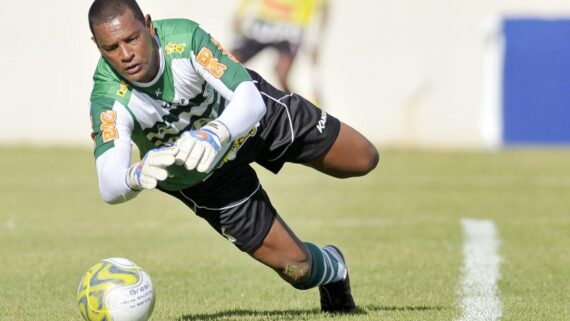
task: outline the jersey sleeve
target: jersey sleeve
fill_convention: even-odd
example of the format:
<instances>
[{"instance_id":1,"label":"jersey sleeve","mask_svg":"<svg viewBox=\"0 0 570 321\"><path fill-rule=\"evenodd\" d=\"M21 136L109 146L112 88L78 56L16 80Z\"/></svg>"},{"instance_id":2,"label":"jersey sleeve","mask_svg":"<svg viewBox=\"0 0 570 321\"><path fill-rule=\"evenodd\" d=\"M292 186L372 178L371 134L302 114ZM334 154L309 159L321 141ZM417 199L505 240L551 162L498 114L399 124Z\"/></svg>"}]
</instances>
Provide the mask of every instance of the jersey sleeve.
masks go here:
<instances>
[{"instance_id":1,"label":"jersey sleeve","mask_svg":"<svg viewBox=\"0 0 570 321\"><path fill-rule=\"evenodd\" d=\"M222 45L198 25L193 34L190 52L192 63L196 71L217 91L226 99L231 99L236 88L244 81L251 81L251 78L243 65L230 53L221 46Z\"/></svg>"},{"instance_id":2,"label":"jersey sleeve","mask_svg":"<svg viewBox=\"0 0 570 321\"><path fill-rule=\"evenodd\" d=\"M131 115L121 103L110 98L100 97L91 100L91 114L93 129L92 136L95 143L95 148L94 152L96 159L96 165L99 184L99 189L102 197L108 204L117 204L128 200L136 196L137 192L130 189L125 182L125 178L130 165L132 148L131 141L132 132L134 127L134 122Z\"/></svg>"},{"instance_id":3,"label":"jersey sleeve","mask_svg":"<svg viewBox=\"0 0 570 321\"><path fill-rule=\"evenodd\" d=\"M132 117L123 105L119 102L110 98L104 97L91 99L90 109L92 126L92 132L91 136L94 142L94 155L97 158L108 150L118 145L126 145L130 146L132 132L134 127L134 123Z\"/></svg>"}]
</instances>

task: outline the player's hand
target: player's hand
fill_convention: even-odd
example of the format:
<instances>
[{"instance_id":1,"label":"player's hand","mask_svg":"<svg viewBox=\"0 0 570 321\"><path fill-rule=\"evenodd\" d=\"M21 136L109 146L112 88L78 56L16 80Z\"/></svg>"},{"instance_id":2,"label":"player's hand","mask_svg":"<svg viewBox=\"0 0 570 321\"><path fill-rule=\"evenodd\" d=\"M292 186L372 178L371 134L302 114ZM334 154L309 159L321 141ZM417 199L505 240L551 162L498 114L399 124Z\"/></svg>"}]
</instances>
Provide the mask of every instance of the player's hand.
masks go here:
<instances>
[{"instance_id":1,"label":"player's hand","mask_svg":"<svg viewBox=\"0 0 570 321\"><path fill-rule=\"evenodd\" d=\"M150 150L141 161L132 165L127 173L126 181L128 186L133 190L152 189L156 187L159 181L162 181L166 179L168 175L167 169L165 168L175 163L175 155L177 152L177 148L174 146L170 147L164 147Z\"/></svg>"},{"instance_id":2,"label":"player's hand","mask_svg":"<svg viewBox=\"0 0 570 321\"><path fill-rule=\"evenodd\" d=\"M184 132L175 144L178 149L175 159L176 165L184 165L186 169L191 170L195 169L199 172L205 172L209 170L216 156L230 140L230 135L229 131L225 125L218 121L211 121L200 129Z\"/></svg>"}]
</instances>

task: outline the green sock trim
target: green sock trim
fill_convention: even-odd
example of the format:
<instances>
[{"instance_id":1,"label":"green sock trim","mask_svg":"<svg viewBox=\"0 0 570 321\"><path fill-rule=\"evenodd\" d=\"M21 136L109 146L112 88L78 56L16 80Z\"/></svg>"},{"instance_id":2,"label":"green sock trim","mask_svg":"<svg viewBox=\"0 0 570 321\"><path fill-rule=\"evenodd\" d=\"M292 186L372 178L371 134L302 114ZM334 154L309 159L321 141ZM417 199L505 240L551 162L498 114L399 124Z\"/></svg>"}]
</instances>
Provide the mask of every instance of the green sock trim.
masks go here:
<instances>
[{"instance_id":1,"label":"green sock trim","mask_svg":"<svg viewBox=\"0 0 570 321\"><path fill-rule=\"evenodd\" d=\"M325 264L323 255L320 248L315 245L311 243L305 242L305 245L309 251L311 255L311 269L309 279L304 282L300 283L292 284L292 286L296 288L301 290L305 290L310 289L318 285L323 278L323 276L325 273Z\"/></svg>"}]
</instances>

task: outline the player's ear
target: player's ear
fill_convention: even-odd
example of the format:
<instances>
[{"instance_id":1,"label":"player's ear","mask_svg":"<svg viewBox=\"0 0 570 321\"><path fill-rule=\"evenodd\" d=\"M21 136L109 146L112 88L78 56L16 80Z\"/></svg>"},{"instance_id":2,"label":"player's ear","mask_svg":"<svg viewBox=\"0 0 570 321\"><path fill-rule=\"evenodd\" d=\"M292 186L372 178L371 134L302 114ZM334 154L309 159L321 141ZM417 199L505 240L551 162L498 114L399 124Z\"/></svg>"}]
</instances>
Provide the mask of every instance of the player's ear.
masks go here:
<instances>
[{"instance_id":1,"label":"player's ear","mask_svg":"<svg viewBox=\"0 0 570 321\"><path fill-rule=\"evenodd\" d=\"M147 14L145 17L145 22L146 26L149 30L152 37L156 36L155 35L155 29L153 24L152 21L150 14Z\"/></svg>"}]
</instances>

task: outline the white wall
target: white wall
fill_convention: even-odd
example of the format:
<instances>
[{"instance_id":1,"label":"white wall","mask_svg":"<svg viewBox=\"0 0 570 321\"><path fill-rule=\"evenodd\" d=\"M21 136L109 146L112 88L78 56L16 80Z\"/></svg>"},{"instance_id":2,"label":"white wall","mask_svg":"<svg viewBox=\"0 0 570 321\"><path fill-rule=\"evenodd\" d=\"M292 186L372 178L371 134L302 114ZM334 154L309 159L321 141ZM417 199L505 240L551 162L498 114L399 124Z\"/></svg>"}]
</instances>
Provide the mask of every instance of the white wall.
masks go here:
<instances>
[{"instance_id":1,"label":"white wall","mask_svg":"<svg viewBox=\"0 0 570 321\"><path fill-rule=\"evenodd\" d=\"M461 1L454 0L333 0L331 27L325 38L322 72L325 91L325 108L381 144L388 144L455 147L482 147L485 141L480 129L483 99L485 21L502 15L563 16L570 13L570 1L496 0ZM15 2L0 1L0 53L0 91L3 97L0 109L0 143L9 144L25 142L90 144L88 104L92 74L99 54L91 42L86 15L91 1L22 1ZM198 1L192 0L140 0L141 7L155 18L187 17L198 21L227 46L231 47L230 18L237 1L223 0ZM293 81L298 91L308 95L312 68L304 57L295 67ZM266 54L252 62L252 66L269 79L274 79L269 61L271 54Z\"/></svg>"}]
</instances>

